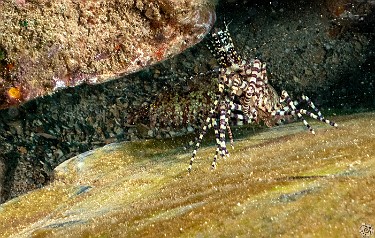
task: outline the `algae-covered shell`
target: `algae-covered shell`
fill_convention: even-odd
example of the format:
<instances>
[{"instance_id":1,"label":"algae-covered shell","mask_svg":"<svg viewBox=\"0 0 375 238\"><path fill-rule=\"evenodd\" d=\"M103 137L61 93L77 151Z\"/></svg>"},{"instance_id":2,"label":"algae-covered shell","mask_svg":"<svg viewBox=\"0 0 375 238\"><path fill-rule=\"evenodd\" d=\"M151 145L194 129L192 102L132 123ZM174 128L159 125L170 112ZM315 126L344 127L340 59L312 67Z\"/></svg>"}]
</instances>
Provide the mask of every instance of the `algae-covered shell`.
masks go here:
<instances>
[{"instance_id":1,"label":"algae-covered shell","mask_svg":"<svg viewBox=\"0 0 375 238\"><path fill-rule=\"evenodd\" d=\"M210 29L215 21L214 4L208 0L142 0L96 1L92 0L84 1L73 0L67 1L58 0L48 1L43 0L27 1L4 0L0 2L0 109L51 93L61 88L75 86L84 83L92 84L101 83L138 70L172 56L199 42ZM9 90L19 89L20 98L11 98Z\"/></svg>"}]
</instances>

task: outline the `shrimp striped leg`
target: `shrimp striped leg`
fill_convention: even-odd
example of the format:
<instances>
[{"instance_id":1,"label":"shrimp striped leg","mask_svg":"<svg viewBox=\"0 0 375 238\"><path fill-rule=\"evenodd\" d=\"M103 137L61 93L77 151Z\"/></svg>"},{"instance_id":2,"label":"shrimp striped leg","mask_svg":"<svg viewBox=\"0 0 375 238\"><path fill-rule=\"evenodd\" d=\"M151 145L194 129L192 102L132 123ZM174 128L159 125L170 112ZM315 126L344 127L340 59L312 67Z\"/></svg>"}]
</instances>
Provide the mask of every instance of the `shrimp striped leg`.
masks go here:
<instances>
[{"instance_id":1,"label":"shrimp striped leg","mask_svg":"<svg viewBox=\"0 0 375 238\"><path fill-rule=\"evenodd\" d=\"M308 97L304 95L302 95L302 101L305 101L308 105L309 106L315 111L317 115L316 117L311 117L313 118L323 122L330 125L334 127L338 127L339 126L335 123L329 120L324 118L324 117L320 111ZM311 113L309 114L313 115L315 114Z\"/></svg>"},{"instance_id":2,"label":"shrimp striped leg","mask_svg":"<svg viewBox=\"0 0 375 238\"><path fill-rule=\"evenodd\" d=\"M199 135L199 136L195 145L195 147L192 153L192 157L191 157L188 169L189 172L191 172L192 166L196 156L198 150L200 146L204 136L207 132L208 127L211 122L212 115L215 114L215 108L213 107L210 111L210 116L207 117L204 125L202 128L202 130Z\"/></svg>"},{"instance_id":3,"label":"shrimp striped leg","mask_svg":"<svg viewBox=\"0 0 375 238\"><path fill-rule=\"evenodd\" d=\"M192 165L195 159L197 152L200 146L204 136L207 132L207 130L211 125L215 127L216 113L220 101L223 93L224 91L224 85L221 79L219 82L218 89L219 87L219 92L216 99L213 104L213 106L210 111L209 116L206 118L204 126L203 126L196 143L190 161L188 168L188 170L190 173L192 169Z\"/></svg>"},{"instance_id":4,"label":"shrimp striped leg","mask_svg":"<svg viewBox=\"0 0 375 238\"><path fill-rule=\"evenodd\" d=\"M279 101L283 102L284 100L287 105L286 110L286 111L290 110L296 114L299 120L302 120L304 124L309 130L312 134L315 134L315 132L313 129L304 118L300 112L295 106L294 102L291 99L288 93L284 90L282 91L281 100ZM288 108L289 106L289 110Z\"/></svg>"},{"instance_id":5,"label":"shrimp striped leg","mask_svg":"<svg viewBox=\"0 0 375 238\"><path fill-rule=\"evenodd\" d=\"M282 98L281 96L280 102L284 102L288 105L287 106L283 108L275 110L270 114L273 116L283 116L290 115L297 116L298 119L302 120L305 125L310 131L312 134L316 134L312 128L303 117L302 114L310 117L317 120L321 121L334 127L335 127L339 126L337 124L329 120L325 119L318 108L316 108L312 101L306 96L302 96L302 100L299 101L301 102L293 102L286 91L282 91ZM305 101L308 105L310 107L314 110L315 114L307 110L303 109L298 109L296 108L302 101Z\"/></svg>"}]
</instances>

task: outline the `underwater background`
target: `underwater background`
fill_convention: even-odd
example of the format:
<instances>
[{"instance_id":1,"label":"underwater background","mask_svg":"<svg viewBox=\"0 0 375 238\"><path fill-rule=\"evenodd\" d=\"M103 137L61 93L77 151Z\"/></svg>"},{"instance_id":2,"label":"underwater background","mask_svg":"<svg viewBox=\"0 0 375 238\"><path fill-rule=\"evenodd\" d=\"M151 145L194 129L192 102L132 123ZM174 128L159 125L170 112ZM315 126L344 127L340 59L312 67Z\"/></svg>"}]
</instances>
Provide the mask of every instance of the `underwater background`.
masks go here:
<instances>
[{"instance_id":1,"label":"underwater background","mask_svg":"<svg viewBox=\"0 0 375 238\"><path fill-rule=\"evenodd\" d=\"M69 229L80 236L124 236L131 234L138 236L166 235L179 236L228 236L236 235L246 237L250 234L260 237L277 236L301 236L306 233L316 237L345 235L358 237L362 223L375 225L373 189L374 171L375 46L374 41L375 18L373 1L341 0L287 1L246 1L229 0L218 2L216 8L216 22L213 28L222 29L227 25L237 51L245 58L258 58L266 62L270 83L278 93L285 89L294 97L307 94L324 114L339 124L338 130L313 122L318 136L311 138L300 122L267 129L263 124L234 128L235 149L230 151L232 157L220 163L216 172L210 172L209 167L213 151L213 135L208 135L194 175L187 177L186 170L191 153L182 149L198 132L214 100L217 86L211 76L198 75L217 68L217 63L206 46L207 39L176 56L138 72L97 85L86 84L62 89L54 93L0 111L0 202L4 202L33 190L43 188L6 203L0 209L0 214L6 222L0 230L27 235L33 234L41 237L66 234ZM31 221L24 221L16 215L23 209L30 211ZM107 216L102 225L94 221L100 216ZM24 222L31 225L25 230L16 227ZM87 212L92 204L97 204L92 213ZM99 156L86 151L97 149ZM219 214L225 214L222 219L216 219ZM315 211L316 206L325 207ZM41 204L36 207L31 201ZM132 142L112 145L124 141ZM233 227L227 230L221 227Z\"/></svg>"}]
</instances>

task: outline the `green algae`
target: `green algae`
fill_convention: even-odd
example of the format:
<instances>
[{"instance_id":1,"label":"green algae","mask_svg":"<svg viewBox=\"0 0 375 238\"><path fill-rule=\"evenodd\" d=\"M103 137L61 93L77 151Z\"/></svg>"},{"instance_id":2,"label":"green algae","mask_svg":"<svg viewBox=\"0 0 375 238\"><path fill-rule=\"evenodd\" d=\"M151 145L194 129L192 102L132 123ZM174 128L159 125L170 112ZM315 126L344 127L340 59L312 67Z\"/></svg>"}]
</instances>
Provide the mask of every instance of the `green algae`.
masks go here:
<instances>
[{"instance_id":1,"label":"green algae","mask_svg":"<svg viewBox=\"0 0 375 238\"><path fill-rule=\"evenodd\" d=\"M317 123L311 123L316 129L315 137L306 132L300 123L254 131L250 128L238 128L234 130L235 148L228 159L220 159L218 169L211 172L210 167L215 148L211 141L204 143L198 154L192 173L188 174L186 170L191 154L190 150L185 151L181 148L190 138L179 138L164 140L151 140L110 145L74 158L57 167L55 180L51 185L6 203L0 206L0 219L4 221L0 228L4 237L113 237L192 237L196 236L209 237L291 237L300 236L323 237L338 237L359 236L358 229L363 222L374 225L375 199L374 189L375 169L374 112L334 118L340 126L336 129Z\"/></svg>"}]
</instances>

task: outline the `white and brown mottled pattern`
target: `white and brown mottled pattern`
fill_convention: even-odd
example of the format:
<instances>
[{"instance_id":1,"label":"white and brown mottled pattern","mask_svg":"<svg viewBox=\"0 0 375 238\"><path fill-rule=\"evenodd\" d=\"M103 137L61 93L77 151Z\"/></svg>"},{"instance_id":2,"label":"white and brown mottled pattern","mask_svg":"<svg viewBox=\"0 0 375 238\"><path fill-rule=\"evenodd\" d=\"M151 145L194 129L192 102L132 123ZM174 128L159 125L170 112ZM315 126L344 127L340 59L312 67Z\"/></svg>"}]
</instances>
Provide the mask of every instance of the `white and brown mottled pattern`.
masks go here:
<instances>
[{"instance_id":1,"label":"white and brown mottled pattern","mask_svg":"<svg viewBox=\"0 0 375 238\"><path fill-rule=\"evenodd\" d=\"M281 119L287 116L293 116L302 121L312 134L316 133L303 117L305 115L328 124L337 128L337 124L326 119L324 117L319 110L308 97L303 95L299 101L293 101L284 89L279 97L277 92L268 82L266 68L266 64L257 59L249 60L244 59L236 52L232 39L226 25L226 29L217 31L211 34L211 46L207 46L218 62L220 67L218 78L218 93L200 134L196 142L194 150L189 164L188 171L190 172L197 153L197 151L208 128L213 127L215 132L217 148L211 168L215 169L217 160L219 153L221 157L229 155L226 145L226 131L233 145L233 136L230 127L230 121L235 124L259 122L263 121L267 126L271 126ZM314 112L299 108L301 103L307 104Z\"/></svg>"}]
</instances>

